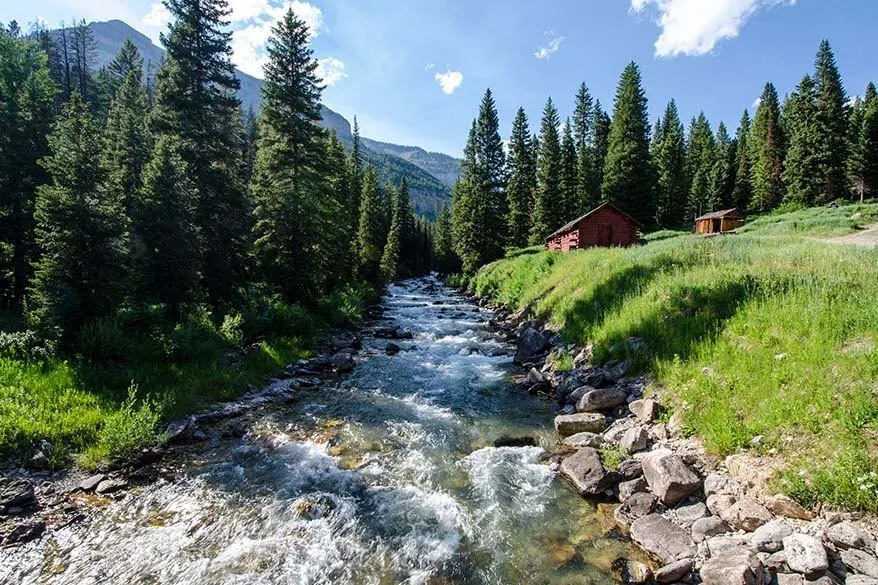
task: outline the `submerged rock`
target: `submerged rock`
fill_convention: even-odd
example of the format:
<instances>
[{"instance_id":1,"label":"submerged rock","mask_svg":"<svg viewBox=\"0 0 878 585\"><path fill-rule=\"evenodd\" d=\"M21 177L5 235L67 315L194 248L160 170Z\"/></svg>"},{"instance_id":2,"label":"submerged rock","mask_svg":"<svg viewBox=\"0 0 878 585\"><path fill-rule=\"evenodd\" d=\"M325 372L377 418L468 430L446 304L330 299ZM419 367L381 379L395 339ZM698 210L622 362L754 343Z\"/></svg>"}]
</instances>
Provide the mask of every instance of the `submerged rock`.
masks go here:
<instances>
[{"instance_id":1,"label":"submerged rock","mask_svg":"<svg viewBox=\"0 0 878 585\"><path fill-rule=\"evenodd\" d=\"M522 447L537 446L537 442L535 438L531 436L524 436L518 437L506 436L504 435L494 441L494 447Z\"/></svg>"},{"instance_id":2,"label":"submerged rock","mask_svg":"<svg viewBox=\"0 0 878 585\"><path fill-rule=\"evenodd\" d=\"M6 545L21 544L28 542L37 538L42 535L46 528L45 522L41 520L31 520L16 525L12 530L0 539L0 544Z\"/></svg>"},{"instance_id":3,"label":"submerged rock","mask_svg":"<svg viewBox=\"0 0 878 585\"><path fill-rule=\"evenodd\" d=\"M98 494L110 494L124 489L128 487L128 483L126 481L117 479L105 479L96 486L95 491Z\"/></svg>"}]
</instances>

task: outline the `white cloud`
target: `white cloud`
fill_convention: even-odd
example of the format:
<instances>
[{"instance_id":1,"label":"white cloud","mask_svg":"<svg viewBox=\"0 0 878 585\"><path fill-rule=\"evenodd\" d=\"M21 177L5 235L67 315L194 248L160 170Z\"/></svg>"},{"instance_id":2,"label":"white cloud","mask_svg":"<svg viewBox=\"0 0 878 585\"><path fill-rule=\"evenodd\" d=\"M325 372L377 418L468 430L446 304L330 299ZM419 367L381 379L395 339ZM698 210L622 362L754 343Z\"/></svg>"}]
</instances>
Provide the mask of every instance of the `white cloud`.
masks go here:
<instances>
[{"instance_id":1,"label":"white cloud","mask_svg":"<svg viewBox=\"0 0 878 585\"><path fill-rule=\"evenodd\" d=\"M461 72L448 70L446 73L436 73L434 77L441 87L443 92L450 95L460 86L464 78L463 74Z\"/></svg>"},{"instance_id":2,"label":"white cloud","mask_svg":"<svg viewBox=\"0 0 878 585\"><path fill-rule=\"evenodd\" d=\"M561 45L564 40L564 36L557 35L553 30L545 33L550 39L547 45L539 48L534 54L537 59L548 59L558 51ZM643 1L641 0L631 0L634 1Z\"/></svg>"},{"instance_id":3,"label":"white cloud","mask_svg":"<svg viewBox=\"0 0 878 585\"><path fill-rule=\"evenodd\" d=\"M145 25L159 28L163 28L171 20L171 14L161 1L151 4L149 12L143 17L142 21Z\"/></svg>"},{"instance_id":4,"label":"white cloud","mask_svg":"<svg viewBox=\"0 0 878 585\"><path fill-rule=\"evenodd\" d=\"M265 51L265 45L271 33L271 28L275 24L271 21L264 21L257 24L252 24L242 29L233 31L231 44L233 53L232 60L235 66L246 74L260 78L263 78L263 67L267 61L268 57Z\"/></svg>"},{"instance_id":5,"label":"white cloud","mask_svg":"<svg viewBox=\"0 0 878 585\"><path fill-rule=\"evenodd\" d=\"M435 64L433 63L429 63L424 67L424 71L429 71L435 69Z\"/></svg>"},{"instance_id":6,"label":"white cloud","mask_svg":"<svg viewBox=\"0 0 878 585\"><path fill-rule=\"evenodd\" d=\"M658 12L658 24L661 29L661 33L655 44L655 54L660 57L671 57L679 55L697 56L709 53L720 41L737 37L741 29L750 17L760 10L777 5L794 5L797 0L631 0L631 11L642 12L651 4Z\"/></svg>"},{"instance_id":7,"label":"white cloud","mask_svg":"<svg viewBox=\"0 0 878 585\"><path fill-rule=\"evenodd\" d=\"M335 58L328 57L319 59L316 73L323 81L326 86L333 86L340 80L348 77L344 70L345 66L343 62Z\"/></svg>"}]
</instances>

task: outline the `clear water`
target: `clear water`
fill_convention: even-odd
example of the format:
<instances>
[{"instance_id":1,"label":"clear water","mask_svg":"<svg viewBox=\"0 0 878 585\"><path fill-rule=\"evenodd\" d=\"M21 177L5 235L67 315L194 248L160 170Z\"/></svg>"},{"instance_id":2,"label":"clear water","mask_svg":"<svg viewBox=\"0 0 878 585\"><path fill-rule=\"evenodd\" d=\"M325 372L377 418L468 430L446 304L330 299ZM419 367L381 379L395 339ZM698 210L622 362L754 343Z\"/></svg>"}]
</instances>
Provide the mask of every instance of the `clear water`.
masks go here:
<instances>
[{"instance_id":1,"label":"clear water","mask_svg":"<svg viewBox=\"0 0 878 585\"><path fill-rule=\"evenodd\" d=\"M297 401L260 412L246 438L199 445L182 455L180 476L174 482L160 481L99 509L95 519L55 531L38 542L0 552L0 581L13 583L364 584L546 584L613 583L612 561L635 554L594 508L558 481L552 468L539 462L541 447L495 448L491 446L500 435L532 435L549 449L556 443L551 427L553 404L513 389L507 378L513 368L509 351L485 326L490 315L428 277L391 286L385 302L394 324L414 331L414 340L397 342L405 350L396 356L383 355L386 341L367 338L361 354L365 359L335 387L301 391Z\"/></svg>"}]
</instances>

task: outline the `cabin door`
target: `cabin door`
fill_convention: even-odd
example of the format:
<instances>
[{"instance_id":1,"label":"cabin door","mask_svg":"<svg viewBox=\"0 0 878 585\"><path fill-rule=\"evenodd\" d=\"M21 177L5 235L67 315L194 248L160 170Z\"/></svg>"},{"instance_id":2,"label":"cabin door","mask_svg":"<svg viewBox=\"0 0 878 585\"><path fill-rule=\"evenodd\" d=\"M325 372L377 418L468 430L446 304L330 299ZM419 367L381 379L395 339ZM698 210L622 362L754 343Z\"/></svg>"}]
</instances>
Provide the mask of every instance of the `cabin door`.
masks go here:
<instances>
[{"instance_id":1,"label":"cabin door","mask_svg":"<svg viewBox=\"0 0 878 585\"><path fill-rule=\"evenodd\" d=\"M598 246L611 246L613 242L612 239L612 225L606 224L598 226Z\"/></svg>"}]
</instances>

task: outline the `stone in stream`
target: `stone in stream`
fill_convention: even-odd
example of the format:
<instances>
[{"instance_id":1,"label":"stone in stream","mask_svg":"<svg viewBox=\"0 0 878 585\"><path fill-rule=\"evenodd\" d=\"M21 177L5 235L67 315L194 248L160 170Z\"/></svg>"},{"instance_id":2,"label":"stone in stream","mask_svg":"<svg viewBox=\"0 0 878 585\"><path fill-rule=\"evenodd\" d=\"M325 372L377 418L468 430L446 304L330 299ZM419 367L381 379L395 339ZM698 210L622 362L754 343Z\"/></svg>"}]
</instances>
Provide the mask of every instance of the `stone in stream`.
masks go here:
<instances>
[{"instance_id":1,"label":"stone in stream","mask_svg":"<svg viewBox=\"0 0 878 585\"><path fill-rule=\"evenodd\" d=\"M349 353L345 352L339 352L332 356L331 361L331 365L336 372L343 373L351 371L355 365L355 361Z\"/></svg>"},{"instance_id":2,"label":"stone in stream","mask_svg":"<svg viewBox=\"0 0 878 585\"><path fill-rule=\"evenodd\" d=\"M642 493L647 491L648 487L644 478L640 477L628 481L620 482L617 487L619 500L624 502L626 500L636 493Z\"/></svg>"},{"instance_id":3,"label":"stone in stream","mask_svg":"<svg viewBox=\"0 0 878 585\"><path fill-rule=\"evenodd\" d=\"M556 431L562 436L568 436L584 432L598 433L604 430L608 424L607 418L599 413L576 413L556 416L554 420L554 426Z\"/></svg>"},{"instance_id":4,"label":"stone in stream","mask_svg":"<svg viewBox=\"0 0 878 585\"><path fill-rule=\"evenodd\" d=\"M544 351L549 347L549 343L545 336L534 328L530 327L523 331L519 339L517 351L514 359L515 363L522 364L531 360L537 355Z\"/></svg>"},{"instance_id":5,"label":"stone in stream","mask_svg":"<svg viewBox=\"0 0 878 585\"><path fill-rule=\"evenodd\" d=\"M630 528L631 524L639 518L652 514L655 510L658 500L653 494L642 492L638 492L633 494L622 503L614 512L614 518L618 524L626 530Z\"/></svg>"},{"instance_id":6,"label":"stone in stream","mask_svg":"<svg viewBox=\"0 0 878 585\"><path fill-rule=\"evenodd\" d=\"M575 448L589 447L600 448L604 443L603 437L598 434L590 432L580 432L567 437L563 439L563 444Z\"/></svg>"},{"instance_id":7,"label":"stone in stream","mask_svg":"<svg viewBox=\"0 0 878 585\"><path fill-rule=\"evenodd\" d=\"M683 461L679 456L668 450L662 450L649 454L643 458L643 466L644 476L652 492L657 495L666 506L674 506L700 488L700 479Z\"/></svg>"},{"instance_id":8,"label":"stone in stream","mask_svg":"<svg viewBox=\"0 0 878 585\"><path fill-rule=\"evenodd\" d=\"M126 481L114 479L105 479L96 486L95 491L98 494L110 494L121 490L127 488L128 484Z\"/></svg>"},{"instance_id":9,"label":"stone in stream","mask_svg":"<svg viewBox=\"0 0 878 585\"><path fill-rule=\"evenodd\" d=\"M659 583L674 583L681 580L692 571L693 565L693 559L687 558L666 565L655 571L655 580Z\"/></svg>"},{"instance_id":10,"label":"stone in stream","mask_svg":"<svg viewBox=\"0 0 878 585\"><path fill-rule=\"evenodd\" d=\"M782 538L782 545L785 552L788 566L792 571L808 575L828 569L829 565L827 554L823 544L815 537L799 533L795 533Z\"/></svg>"},{"instance_id":11,"label":"stone in stream","mask_svg":"<svg viewBox=\"0 0 878 585\"><path fill-rule=\"evenodd\" d=\"M610 409L625 403L628 395L623 391L613 388L593 388L581 395L576 405L577 412L592 412Z\"/></svg>"},{"instance_id":12,"label":"stone in stream","mask_svg":"<svg viewBox=\"0 0 878 585\"><path fill-rule=\"evenodd\" d=\"M564 459L560 467L561 474L566 477L582 496L594 496L605 495L618 481L619 477L617 473L606 469L602 463L599 451L592 448L586 447L571 456Z\"/></svg>"},{"instance_id":13,"label":"stone in stream","mask_svg":"<svg viewBox=\"0 0 878 585\"><path fill-rule=\"evenodd\" d=\"M386 345L384 350L387 355L395 355L399 353L401 348L396 344L391 342Z\"/></svg>"},{"instance_id":14,"label":"stone in stream","mask_svg":"<svg viewBox=\"0 0 878 585\"><path fill-rule=\"evenodd\" d=\"M756 554L744 548L732 547L723 550L707 559L700 568L700 574L702 581L705 585L764 585L765 573L762 563Z\"/></svg>"},{"instance_id":15,"label":"stone in stream","mask_svg":"<svg viewBox=\"0 0 878 585\"><path fill-rule=\"evenodd\" d=\"M710 509L717 514L734 529L752 532L773 519L771 513L755 500L746 496L736 499L732 505L728 507L719 507L718 512ZM718 496L710 496L708 505L710 508L710 499Z\"/></svg>"},{"instance_id":16,"label":"stone in stream","mask_svg":"<svg viewBox=\"0 0 878 585\"><path fill-rule=\"evenodd\" d=\"M524 447L537 446L537 442L535 438L530 436L514 437L504 435L495 440L493 444L496 447Z\"/></svg>"},{"instance_id":17,"label":"stone in stream","mask_svg":"<svg viewBox=\"0 0 878 585\"><path fill-rule=\"evenodd\" d=\"M630 534L634 542L645 551L665 564L684 559L695 557L697 549L688 532L658 514L650 514L634 520L630 528Z\"/></svg>"},{"instance_id":18,"label":"stone in stream","mask_svg":"<svg viewBox=\"0 0 878 585\"><path fill-rule=\"evenodd\" d=\"M46 527L44 521L40 520L30 520L25 522L18 524L8 533L0 539L0 544L6 545L21 544L28 542L37 538L42 535Z\"/></svg>"},{"instance_id":19,"label":"stone in stream","mask_svg":"<svg viewBox=\"0 0 878 585\"><path fill-rule=\"evenodd\" d=\"M638 584L648 583L652 577L652 572L649 566L643 563L636 561L628 561L626 565L625 576L625 583Z\"/></svg>"},{"instance_id":20,"label":"stone in stream","mask_svg":"<svg viewBox=\"0 0 878 585\"><path fill-rule=\"evenodd\" d=\"M77 489L84 492L91 492L95 490L99 484L107 478L107 476L103 474L96 474L85 479L80 482Z\"/></svg>"},{"instance_id":21,"label":"stone in stream","mask_svg":"<svg viewBox=\"0 0 878 585\"><path fill-rule=\"evenodd\" d=\"M0 492L0 504L3 508L22 507L27 507L35 504L36 500L33 485L25 480L18 480L10 483L2 488Z\"/></svg>"}]
</instances>

